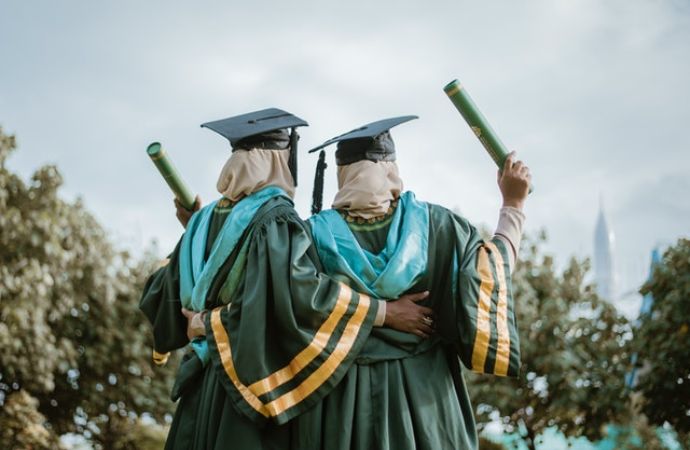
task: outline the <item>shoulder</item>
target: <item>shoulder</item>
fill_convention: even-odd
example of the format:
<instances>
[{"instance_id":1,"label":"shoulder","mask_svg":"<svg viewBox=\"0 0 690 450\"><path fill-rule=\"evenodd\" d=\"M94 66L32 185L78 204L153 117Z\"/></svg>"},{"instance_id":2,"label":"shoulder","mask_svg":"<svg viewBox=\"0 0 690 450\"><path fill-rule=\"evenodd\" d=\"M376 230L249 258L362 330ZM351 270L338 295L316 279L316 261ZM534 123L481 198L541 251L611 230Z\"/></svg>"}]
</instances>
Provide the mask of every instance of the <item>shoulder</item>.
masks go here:
<instances>
[{"instance_id":1,"label":"shoulder","mask_svg":"<svg viewBox=\"0 0 690 450\"><path fill-rule=\"evenodd\" d=\"M194 228L195 224L199 222L203 216L212 214L215 209L217 205L218 201L217 200L209 203L205 205L195 212L193 213L188 222L186 229L189 230Z\"/></svg>"},{"instance_id":2,"label":"shoulder","mask_svg":"<svg viewBox=\"0 0 690 450\"><path fill-rule=\"evenodd\" d=\"M345 223L340 213L334 209L327 209L309 217L305 222L306 229L312 238L317 242L321 241L328 236L331 236L334 230L337 229Z\"/></svg>"},{"instance_id":3,"label":"shoulder","mask_svg":"<svg viewBox=\"0 0 690 450\"><path fill-rule=\"evenodd\" d=\"M432 222L436 221L437 222L447 221L453 218L455 215L452 211L440 205L422 200L416 197L413 191L405 191L400 197L403 202L413 202L414 204L423 205L428 209L430 218Z\"/></svg>"},{"instance_id":4,"label":"shoulder","mask_svg":"<svg viewBox=\"0 0 690 450\"><path fill-rule=\"evenodd\" d=\"M306 222L312 225L317 224L326 224L336 220L342 219L342 217L338 211L334 209L327 209L320 212L308 218Z\"/></svg>"},{"instance_id":5,"label":"shoulder","mask_svg":"<svg viewBox=\"0 0 690 450\"><path fill-rule=\"evenodd\" d=\"M264 228L270 224L278 222L297 225L301 227L305 227L305 222L300 218L294 207L294 203L288 198L282 196L278 196L270 199L258 210L252 222L252 227Z\"/></svg>"},{"instance_id":6,"label":"shoulder","mask_svg":"<svg viewBox=\"0 0 690 450\"><path fill-rule=\"evenodd\" d=\"M451 210L441 205L429 202L421 202L426 204L429 211L430 220L433 225L449 224L453 222L469 223L469 221L458 213L454 212Z\"/></svg>"},{"instance_id":7,"label":"shoulder","mask_svg":"<svg viewBox=\"0 0 690 450\"><path fill-rule=\"evenodd\" d=\"M286 198L277 197L269 200L258 210L250 226L250 247L259 248L265 247L270 248L270 257L283 258L287 255L301 254L305 252L311 256L313 261L318 261L318 256L315 251L308 223L300 218L294 207L293 202Z\"/></svg>"},{"instance_id":8,"label":"shoulder","mask_svg":"<svg viewBox=\"0 0 690 450\"><path fill-rule=\"evenodd\" d=\"M437 204L428 203L430 218L430 226L436 235L452 234L456 236L461 236L465 238L475 233L475 228L470 221L459 213Z\"/></svg>"},{"instance_id":9,"label":"shoulder","mask_svg":"<svg viewBox=\"0 0 690 450\"><path fill-rule=\"evenodd\" d=\"M436 219L441 219L446 220L451 217L455 215L452 211L445 207L437 204L427 202L428 208L429 208L430 216Z\"/></svg>"}]
</instances>

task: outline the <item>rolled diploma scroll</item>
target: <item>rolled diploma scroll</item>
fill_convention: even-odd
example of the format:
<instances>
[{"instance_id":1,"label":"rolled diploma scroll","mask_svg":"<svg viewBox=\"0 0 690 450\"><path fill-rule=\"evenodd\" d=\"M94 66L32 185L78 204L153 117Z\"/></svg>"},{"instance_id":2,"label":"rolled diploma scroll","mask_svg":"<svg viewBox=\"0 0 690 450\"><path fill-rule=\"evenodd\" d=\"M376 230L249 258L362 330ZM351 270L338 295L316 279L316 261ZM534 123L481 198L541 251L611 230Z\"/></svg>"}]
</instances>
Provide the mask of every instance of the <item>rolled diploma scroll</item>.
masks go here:
<instances>
[{"instance_id":1,"label":"rolled diploma scroll","mask_svg":"<svg viewBox=\"0 0 690 450\"><path fill-rule=\"evenodd\" d=\"M179 173L168 156L162 148L161 143L155 142L148 146L147 153L177 198L184 207L191 210L195 202L195 198L181 177Z\"/></svg>"},{"instance_id":2,"label":"rolled diploma scroll","mask_svg":"<svg viewBox=\"0 0 690 450\"><path fill-rule=\"evenodd\" d=\"M447 84L444 88L445 93L465 120L481 143L495 162L501 171L509 152L505 146L501 141L484 116L475 104L465 89L457 79ZM532 190L532 186L530 186L530 193Z\"/></svg>"}]
</instances>

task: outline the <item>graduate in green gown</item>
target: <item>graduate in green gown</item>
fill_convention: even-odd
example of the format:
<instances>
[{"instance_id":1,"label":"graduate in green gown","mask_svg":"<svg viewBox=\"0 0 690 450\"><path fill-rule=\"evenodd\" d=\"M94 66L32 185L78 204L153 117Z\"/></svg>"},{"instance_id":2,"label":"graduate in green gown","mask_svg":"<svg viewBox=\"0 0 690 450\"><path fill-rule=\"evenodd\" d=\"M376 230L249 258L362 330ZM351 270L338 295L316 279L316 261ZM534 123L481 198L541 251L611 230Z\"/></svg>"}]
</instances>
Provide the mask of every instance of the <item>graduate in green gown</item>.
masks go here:
<instances>
[{"instance_id":1,"label":"graduate in green gown","mask_svg":"<svg viewBox=\"0 0 690 450\"><path fill-rule=\"evenodd\" d=\"M153 325L154 361L164 364L170 351L189 346L177 374L172 398L179 401L165 448L170 449L281 449L289 447L291 429L286 423L320 401L340 380L361 350L372 329L386 322L403 330L429 311L413 302L425 296L407 296L396 302L397 310L378 308L384 302L323 275L307 225L298 217L293 206L297 135L295 129L307 122L279 109L268 109L202 125L228 138L234 150L216 184L222 197L191 215L178 205L178 216L187 229L165 266L153 274L147 283L139 306Z\"/></svg>"},{"instance_id":2,"label":"graduate in green gown","mask_svg":"<svg viewBox=\"0 0 690 450\"><path fill-rule=\"evenodd\" d=\"M339 190L331 208L310 218L312 235L327 274L360 292L379 298L394 298L409 292L430 291L430 297L422 303L433 309L435 333L428 339L423 338L424 333L406 334L384 328L373 329L355 360L337 387L314 408L293 421L292 449L357 450L379 449L402 450L477 449L477 439L473 412L464 382L460 363L475 372L516 377L521 364L511 282L511 270L515 263L524 217L521 211L529 189L530 171L511 154L497 181L504 200L494 238L485 241L470 222L445 208L418 200L411 191L404 192L395 161L395 150L389 128L417 117L407 116L374 122L330 140L315 150L337 142L336 158ZM432 323L431 318L422 318L423 325Z\"/></svg>"}]
</instances>

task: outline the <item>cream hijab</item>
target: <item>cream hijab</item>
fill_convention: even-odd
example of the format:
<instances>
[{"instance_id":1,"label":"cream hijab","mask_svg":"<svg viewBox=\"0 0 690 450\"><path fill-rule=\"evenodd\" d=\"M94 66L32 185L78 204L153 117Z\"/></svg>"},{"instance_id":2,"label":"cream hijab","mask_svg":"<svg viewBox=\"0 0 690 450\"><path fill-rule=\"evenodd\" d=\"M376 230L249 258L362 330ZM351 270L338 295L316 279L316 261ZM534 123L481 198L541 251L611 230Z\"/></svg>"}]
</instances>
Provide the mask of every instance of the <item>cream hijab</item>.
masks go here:
<instances>
[{"instance_id":1,"label":"cream hijab","mask_svg":"<svg viewBox=\"0 0 690 450\"><path fill-rule=\"evenodd\" d=\"M235 202L267 186L275 186L284 190L290 197L294 199L295 189L294 181L288 166L289 150L281 150L259 149L245 150L239 149L234 151L224 166L217 183L218 192L231 201Z\"/></svg>"},{"instance_id":2,"label":"cream hijab","mask_svg":"<svg viewBox=\"0 0 690 450\"><path fill-rule=\"evenodd\" d=\"M351 164L338 167L338 182L339 190L334 200L332 208L346 210L349 215L366 219L384 215L388 210L392 201L398 198L403 187L402 181L399 176L397 164L393 161L383 161L375 162L367 160L362 160Z\"/></svg>"}]
</instances>

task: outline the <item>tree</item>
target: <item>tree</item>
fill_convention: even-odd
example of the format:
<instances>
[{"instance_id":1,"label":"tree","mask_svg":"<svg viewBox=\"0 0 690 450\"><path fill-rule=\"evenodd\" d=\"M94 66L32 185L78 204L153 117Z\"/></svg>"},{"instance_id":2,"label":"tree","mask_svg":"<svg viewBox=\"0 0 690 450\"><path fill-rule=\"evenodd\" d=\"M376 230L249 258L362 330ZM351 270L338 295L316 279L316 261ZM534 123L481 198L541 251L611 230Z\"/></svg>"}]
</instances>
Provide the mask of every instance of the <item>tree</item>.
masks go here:
<instances>
[{"instance_id":1,"label":"tree","mask_svg":"<svg viewBox=\"0 0 690 450\"><path fill-rule=\"evenodd\" d=\"M151 256L137 263L125 252L115 250L103 229L79 201L68 203L59 198L58 192L62 179L56 167L50 165L37 169L28 185L6 167L6 160L16 146L14 137L5 135L0 127L0 285L0 381L0 415L4 424L31 421L37 426L34 440L29 444L13 434L0 433L0 448L54 448L55 436L68 432L81 434L106 448L113 448L123 427L134 423L144 414L160 422L174 408L168 394L174 374L170 368L155 372L151 362L150 329L137 305L145 277L152 269Z\"/></svg>"},{"instance_id":2,"label":"tree","mask_svg":"<svg viewBox=\"0 0 690 450\"><path fill-rule=\"evenodd\" d=\"M675 245L666 251L661 262L656 267L651 278L641 289L642 295L651 294L655 300L650 314L643 316L634 337L633 348L638 353L643 366L636 388L641 395L641 410L652 424L659 426L669 423L678 434L679 440L686 448L690 448L690 271L690 239L680 239Z\"/></svg>"},{"instance_id":3,"label":"tree","mask_svg":"<svg viewBox=\"0 0 690 450\"><path fill-rule=\"evenodd\" d=\"M44 416L38 412L38 400L23 390L18 390L9 397L0 411L0 422L2 426L0 430L0 442L4 448L60 448L60 444L56 435L49 430L44 424L46 420Z\"/></svg>"},{"instance_id":4,"label":"tree","mask_svg":"<svg viewBox=\"0 0 690 450\"><path fill-rule=\"evenodd\" d=\"M543 256L538 249L545 236L534 242L526 242L526 248L513 276L516 310L520 336L523 365L519 379L490 379L475 375L469 376L471 396L477 407L477 422L480 429L498 415L507 430L524 432L524 439L529 448L535 448L539 434L549 427L556 427L567 436L584 436L592 440L601 438L607 424L623 421L629 409L624 380L629 360L627 345L631 332L630 324L610 303L598 298L592 286L585 283L585 276L589 267L589 262L572 259L561 274L557 273L552 256Z\"/></svg>"}]
</instances>

